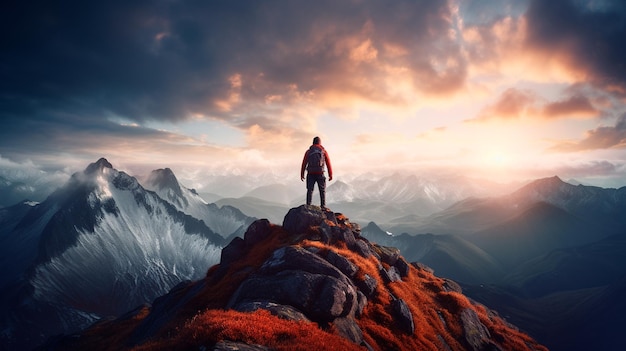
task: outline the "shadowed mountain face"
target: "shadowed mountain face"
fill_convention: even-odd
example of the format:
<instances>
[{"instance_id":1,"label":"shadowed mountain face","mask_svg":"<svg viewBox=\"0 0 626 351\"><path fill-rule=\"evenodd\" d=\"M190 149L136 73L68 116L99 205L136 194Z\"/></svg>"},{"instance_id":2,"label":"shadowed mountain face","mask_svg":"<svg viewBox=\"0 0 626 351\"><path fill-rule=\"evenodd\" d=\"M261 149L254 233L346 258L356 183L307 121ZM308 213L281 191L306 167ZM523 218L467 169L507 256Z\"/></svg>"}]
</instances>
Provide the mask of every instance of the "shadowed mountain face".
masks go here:
<instances>
[{"instance_id":1,"label":"shadowed mountain face","mask_svg":"<svg viewBox=\"0 0 626 351\"><path fill-rule=\"evenodd\" d=\"M397 247L402 253L405 258L411 262L419 262L435 268L438 276L450 278L468 284L481 284L500 281L505 275L503 265L487 252L460 236L427 234L411 235L405 234L393 236L385 232L371 221L362 231L362 236L373 242L383 245Z\"/></svg>"},{"instance_id":2,"label":"shadowed mountain face","mask_svg":"<svg viewBox=\"0 0 626 351\"><path fill-rule=\"evenodd\" d=\"M397 249L372 243L362 237L359 227L340 214L305 205L289 210L281 227L259 219L248 228L243 238L235 238L223 249L219 265L213 266L203 280L181 284L156 300L152 306L143 306L116 320L99 323L78 335L57 338L48 342L46 350L88 350L133 348L137 350L205 349L226 350L320 350L327 349L360 350L364 347L376 350L547 350L531 338L505 322L492 311L467 299L454 282L436 277L421 266L408 264Z\"/></svg>"}]
</instances>

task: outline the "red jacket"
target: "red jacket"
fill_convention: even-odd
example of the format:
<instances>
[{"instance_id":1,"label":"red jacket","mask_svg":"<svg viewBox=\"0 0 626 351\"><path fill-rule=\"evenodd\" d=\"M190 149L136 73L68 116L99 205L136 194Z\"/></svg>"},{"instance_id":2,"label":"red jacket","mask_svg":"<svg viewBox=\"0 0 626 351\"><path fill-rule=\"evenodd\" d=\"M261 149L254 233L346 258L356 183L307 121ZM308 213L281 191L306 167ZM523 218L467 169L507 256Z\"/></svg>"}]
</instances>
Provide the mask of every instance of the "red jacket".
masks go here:
<instances>
[{"instance_id":1,"label":"red jacket","mask_svg":"<svg viewBox=\"0 0 626 351\"><path fill-rule=\"evenodd\" d=\"M316 147L321 149L325 160L325 164L327 169L328 169L329 177L331 178L333 177L333 173L331 163L329 156L327 152L323 147L322 145L318 144L313 144L312 147ZM305 152L301 167L301 178L304 178L304 173L308 163L308 159L310 148ZM311 174L323 174L323 169L322 172L308 172Z\"/></svg>"}]
</instances>

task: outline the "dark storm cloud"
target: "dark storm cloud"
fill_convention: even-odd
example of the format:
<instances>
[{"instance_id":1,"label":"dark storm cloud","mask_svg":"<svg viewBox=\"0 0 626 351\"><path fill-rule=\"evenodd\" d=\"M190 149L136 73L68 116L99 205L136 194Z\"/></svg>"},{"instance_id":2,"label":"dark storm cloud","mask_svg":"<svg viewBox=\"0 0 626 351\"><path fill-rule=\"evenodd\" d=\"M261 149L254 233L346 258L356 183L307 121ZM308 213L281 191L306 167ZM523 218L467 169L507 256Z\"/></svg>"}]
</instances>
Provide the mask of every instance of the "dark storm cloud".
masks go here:
<instances>
[{"instance_id":1,"label":"dark storm cloud","mask_svg":"<svg viewBox=\"0 0 626 351\"><path fill-rule=\"evenodd\" d=\"M71 154L75 155L86 155L89 160L104 150L118 148L124 144L148 141L156 142L163 141L179 142L186 141L184 136L139 126L119 124L105 119L86 118L67 114L60 115L48 114L41 118L7 117L2 121L2 128L0 128L0 155L9 156L14 160L21 162L32 160L43 166L59 165L59 160L51 155Z\"/></svg>"},{"instance_id":2,"label":"dark storm cloud","mask_svg":"<svg viewBox=\"0 0 626 351\"><path fill-rule=\"evenodd\" d=\"M598 86L626 95L626 46L624 42L626 35L626 2L619 0L596 2L592 1L556 0L547 1L541 0L533 0L526 14L528 31L528 44L533 47L546 52L562 53L574 68L582 69L590 75L590 79Z\"/></svg>"},{"instance_id":3,"label":"dark storm cloud","mask_svg":"<svg viewBox=\"0 0 626 351\"><path fill-rule=\"evenodd\" d=\"M436 0L395 2L305 1L103 1L59 1L17 2L3 10L1 29L3 34L3 54L0 60L0 107L3 115L22 116L38 119L50 111L98 119L114 115L137 121L152 119L178 120L188 118L190 114L203 114L229 119L216 102L228 99L232 88L231 75L241 75L240 98L247 102L261 104L265 96L272 94L284 95L294 87L304 92L329 88L373 99L388 100L379 84L383 76L378 60L410 67L416 88L437 93L456 90L464 83L465 65L459 61L452 67L441 67L435 62L445 62L458 56L458 49L448 35L450 15L447 3ZM367 38L377 54L374 61L357 63L348 61L352 49ZM392 44L405 50L403 55L391 55L386 44Z\"/></svg>"}]
</instances>

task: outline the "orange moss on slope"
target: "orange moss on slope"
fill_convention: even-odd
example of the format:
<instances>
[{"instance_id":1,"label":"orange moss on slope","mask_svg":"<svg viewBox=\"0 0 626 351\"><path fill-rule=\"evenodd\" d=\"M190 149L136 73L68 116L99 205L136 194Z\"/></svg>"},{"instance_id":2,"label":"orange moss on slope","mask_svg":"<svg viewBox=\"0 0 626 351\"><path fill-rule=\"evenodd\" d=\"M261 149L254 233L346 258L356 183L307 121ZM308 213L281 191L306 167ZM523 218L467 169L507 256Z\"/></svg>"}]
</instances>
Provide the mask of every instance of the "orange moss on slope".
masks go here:
<instances>
[{"instance_id":1,"label":"orange moss on slope","mask_svg":"<svg viewBox=\"0 0 626 351\"><path fill-rule=\"evenodd\" d=\"M290 321L273 316L270 312L264 310L248 313L234 311L214 310L208 310L196 316L185 325L174 338L163 341L151 342L133 349L135 351L154 351L178 349L196 349L200 345L209 346L223 340L262 345L279 351L340 350L362 350L364 349L337 335L324 331L316 323Z\"/></svg>"},{"instance_id":2,"label":"orange moss on slope","mask_svg":"<svg viewBox=\"0 0 626 351\"><path fill-rule=\"evenodd\" d=\"M442 346L442 338L452 350L468 349L464 336L464 330L460 317L462 311L469 308L476 312L480 320L488 329L492 339L499 343L504 350L547 350L527 335L508 325L501 319L491 315L484 306L474 304L462 294L452 291L446 291L443 287L445 281L424 270L411 267L409 275L400 282L387 283L388 292L378 270L378 262L374 257L364 258L358 254L344 247L331 246L315 241L303 241L300 245L316 247L321 250L331 250L347 258L359 268L355 279L363 279L365 274L378 279L376 298L368 303L361 318L356 321L362 330L365 341L377 350L440 350ZM406 302L412 314L416 332L412 336L402 332L394 320L390 312L391 297L390 293Z\"/></svg>"}]
</instances>

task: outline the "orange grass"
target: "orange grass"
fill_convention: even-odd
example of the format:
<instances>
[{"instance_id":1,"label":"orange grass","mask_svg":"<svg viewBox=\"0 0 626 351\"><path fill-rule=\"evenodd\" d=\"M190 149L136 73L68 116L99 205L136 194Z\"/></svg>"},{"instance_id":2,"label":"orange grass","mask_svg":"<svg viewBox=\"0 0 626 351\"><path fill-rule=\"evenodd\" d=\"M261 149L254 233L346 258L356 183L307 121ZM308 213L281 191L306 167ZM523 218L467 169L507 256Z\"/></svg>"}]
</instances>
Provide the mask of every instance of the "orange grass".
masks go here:
<instances>
[{"instance_id":1,"label":"orange grass","mask_svg":"<svg viewBox=\"0 0 626 351\"><path fill-rule=\"evenodd\" d=\"M294 351L325 350L363 350L363 348L339 336L322 330L315 323L302 321L298 322L285 320L272 315L269 311L261 310L251 313L246 313L229 310L210 310L198 315L188 322L180 332L172 338L164 341L152 342L138 347L132 350L139 351L151 351L181 349L195 349L199 346L210 346L219 341L226 340L241 342L248 344L257 344L269 347L276 350Z\"/></svg>"},{"instance_id":2,"label":"orange grass","mask_svg":"<svg viewBox=\"0 0 626 351\"><path fill-rule=\"evenodd\" d=\"M391 316L391 298L378 271L378 262L374 257L365 258L343 246L331 246L315 241L304 240L300 245L318 248L323 256L325 250L332 250L348 259L359 267L355 279L364 279L365 273L378 280L377 295L374 301L370 301L365 309L362 317L357 321L363 332L364 340L377 350L439 350L443 347L438 335L454 350L466 349L468 346L464 340L464 331L459 315L464 309L469 308L476 311L481 321L488 329L493 339L505 350L531 350L530 344L536 350L547 350L527 335L507 326L501 318L490 318L485 307L472 304L468 298L458 292L446 292L443 288L445 281L424 270L411 267L408 277L403 278L403 282L396 282L385 285L392 294L406 302L413 316L415 331L413 335L404 334Z\"/></svg>"}]
</instances>

